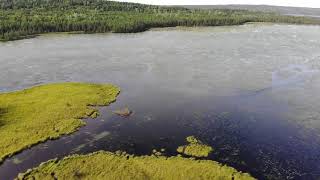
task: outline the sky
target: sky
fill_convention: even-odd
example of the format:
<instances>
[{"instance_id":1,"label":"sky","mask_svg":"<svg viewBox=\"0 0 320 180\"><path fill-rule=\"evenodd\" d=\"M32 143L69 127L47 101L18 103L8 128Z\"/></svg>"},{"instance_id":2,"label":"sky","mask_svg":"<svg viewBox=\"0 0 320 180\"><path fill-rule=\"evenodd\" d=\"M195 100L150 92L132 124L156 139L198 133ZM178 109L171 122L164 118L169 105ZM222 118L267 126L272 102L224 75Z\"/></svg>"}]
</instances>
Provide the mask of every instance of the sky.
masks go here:
<instances>
[{"instance_id":1,"label":"sky","mask_svg":"<svg viewBox=\"0 0 320 180\"><path fill-rule=\"evenodd\" d=\"M257 5L262 4L267 5L288 6L301 7L305 7L320 8L320 0L119 0L117 1L134 2L147 4L162 5L207 5L228 4L253 4Z\"/></svg>"}]
</instances>

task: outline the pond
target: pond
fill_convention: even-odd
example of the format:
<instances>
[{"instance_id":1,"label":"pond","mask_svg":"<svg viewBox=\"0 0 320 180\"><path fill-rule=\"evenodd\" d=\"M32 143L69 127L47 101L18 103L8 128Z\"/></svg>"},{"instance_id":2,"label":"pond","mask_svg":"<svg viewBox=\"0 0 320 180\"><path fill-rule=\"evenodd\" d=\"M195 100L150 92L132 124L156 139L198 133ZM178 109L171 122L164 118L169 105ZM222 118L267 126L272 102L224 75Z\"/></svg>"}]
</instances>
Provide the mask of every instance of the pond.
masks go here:
<instances>
[{"instance_id":1,"label":"pond","mask_svg":"<svg viewBox=\"0 0 320 180\"><path fill-rule=\"evenodd\" d=\"M109 106L100 108L101 115L96 119L86 119L87 125L74 134L40 144L7 159L0 167L0 179L12 179L22 172L52 158L60 158L73 153L86 153L102 150L112 151L121 150L138 155L151 154L153 149L165 149L165 155L176 155L176 148L184 143L187 136L193 135L214 148L214 152L207 158L232 166L239 170L247 172L260 179L316 179L320 177L320 57L320 26L307 26L264 24L247 24L242 26L187 28L174 28L154 29L146 32L133 34L99 34L83 35L49 34L30 39L0 43L0 92L7 92L52 82L82 82L111 83L117 85L122 89L116 102ZM126 107L133 111L130 117L115 116L112 111Z\"/></svg>"}]
</instances>

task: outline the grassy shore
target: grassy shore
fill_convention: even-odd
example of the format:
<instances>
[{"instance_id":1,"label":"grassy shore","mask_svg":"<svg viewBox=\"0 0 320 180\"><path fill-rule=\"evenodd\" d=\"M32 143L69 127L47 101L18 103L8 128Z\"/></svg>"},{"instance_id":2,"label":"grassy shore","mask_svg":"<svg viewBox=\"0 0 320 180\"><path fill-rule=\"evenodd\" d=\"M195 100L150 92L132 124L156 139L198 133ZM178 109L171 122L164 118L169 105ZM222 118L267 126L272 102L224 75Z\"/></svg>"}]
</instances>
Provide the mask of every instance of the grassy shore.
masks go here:
<instances>
[{"instance_id":1,"label":"grassy shore","mask_svg":"<svg viewBox=\"0 0 320 180\"><path fill-rule=\"evenodd\" d=\"M0 93L0 164L3 159L31 146L49 139L55 139L62 135L71 133L86 124L80 119L90 117L96 117L99 113L91 106L102 105L107 105L114 101L119 92L119 88L115 86L106 84L72 83L60 83L56 84L52 84L39 86L19 91L8 93Z\"/></svg>"},{"instance_id":2,"label":"grassy shore","mask_svg":"<svg viewBox=\"0 0 320 180\"><path fill-rule=\"evenodd\" d=\"M251 180L255 179L248 174L239 172L233 168L222 165L214 161L204 160L198 160L180 157L176 157L136 156L118 153L119 154L101 151L86 155L73 155L60 160L52 160L42 164L38 167L29 170L25 173L19 175L17 179L22 180L33 179L37 180L44 179L89 179L103 179L116 180L120 179L125 180L144 180L148 179L163 180L182 180L189 179L196 180L200 179L221 180Z\"/></svg>"}]
</instances>

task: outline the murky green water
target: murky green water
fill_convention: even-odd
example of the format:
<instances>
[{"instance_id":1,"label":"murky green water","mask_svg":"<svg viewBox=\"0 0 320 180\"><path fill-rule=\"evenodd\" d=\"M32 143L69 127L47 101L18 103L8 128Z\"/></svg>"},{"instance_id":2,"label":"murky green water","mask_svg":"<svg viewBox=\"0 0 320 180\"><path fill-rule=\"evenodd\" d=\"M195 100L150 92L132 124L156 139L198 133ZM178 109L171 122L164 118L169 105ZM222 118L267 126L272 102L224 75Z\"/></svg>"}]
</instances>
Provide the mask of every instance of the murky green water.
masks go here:
<instances>
[{"instance_id":1,"label":"murky green water","mask_svg":"<svg viewBox=\"0 0 320 180\"><path fill-rule=\"evenodd\" d=\"M117 84L122 90L117 102L108 107L101 108L102 115L96 120L87 120L88 125L72 135L38 145L7 160L0 167L0 179L9 179L15 177L17 173L23 171L51 158L60 157L73 153L85 153L100 150L124 150L130 153L141 154L150 154L153 149L166 148L166 155L176 155L175 149L184 142L185 136L194 135L214 147L215 151L209 158L250 173L259 179L316 179L320 177L320 95L320 26L266 25L254 24L234 27L157 29L143 33L133 34L62 35L47 35L32 39L4 43L0 43L0 90L4 92L50 82L77 81ZM135 112L131 117L125 118L114 115L110 111L127 106Z\"/></svg>"}]
</instances>

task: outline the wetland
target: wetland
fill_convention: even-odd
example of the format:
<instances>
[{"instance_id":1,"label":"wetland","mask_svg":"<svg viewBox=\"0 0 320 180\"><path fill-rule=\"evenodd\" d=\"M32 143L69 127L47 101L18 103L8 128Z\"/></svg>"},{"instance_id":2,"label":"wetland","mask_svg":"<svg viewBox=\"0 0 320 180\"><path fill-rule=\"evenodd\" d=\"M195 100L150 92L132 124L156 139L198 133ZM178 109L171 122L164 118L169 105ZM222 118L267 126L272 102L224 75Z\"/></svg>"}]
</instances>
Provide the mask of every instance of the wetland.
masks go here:
<instances>
[{"instance_id":1,"label":"wetland","mask_svg":"<svg viewBox=\"0 0 320 180\"><path fill-rule=\"evenodd\" d=\"M0 97L28 88L51 83L84 82L104 84L110 83L122 89L116 101L108 106L95 107L100 113L95 119L89 117L83 120L86 124L77 131L54 140L49 140L26 149L4 160L0 166L0 179L12 179L21 173L51 159L60 159L73 154L87 154L102 150L111 152L122 151L138 156L132 160L148 158L154 150L166 149L162 154L180 162L177 150L179 146L186 145L186 137L191 136L197 137L204 144L212 147L213 151L201 160L213 160L247 173L258 179L316 179L320 177L320 119L320 97L318 93L320 89L320 26L265 24L246 24L241 26L217 27L167 28L157 29L135 34L48 34L29 39L0 43ZM133 111L130 116L125 117L112 113L125 107ZM10 110L4 106L0 106L0 118L4 120ZM0 120L0 129L5 126L5 122ZM116 155L105 152L108 158Z\"/></svg>"}]
</instances>

